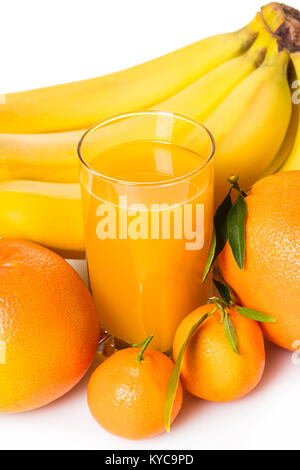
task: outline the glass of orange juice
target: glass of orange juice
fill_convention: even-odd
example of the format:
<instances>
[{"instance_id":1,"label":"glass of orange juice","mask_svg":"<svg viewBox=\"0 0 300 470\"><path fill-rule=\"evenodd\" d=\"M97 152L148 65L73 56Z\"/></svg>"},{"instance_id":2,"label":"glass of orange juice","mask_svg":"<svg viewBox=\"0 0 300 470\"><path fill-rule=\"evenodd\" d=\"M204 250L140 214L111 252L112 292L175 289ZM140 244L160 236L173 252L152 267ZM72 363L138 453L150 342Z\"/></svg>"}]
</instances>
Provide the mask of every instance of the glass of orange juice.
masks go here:
<instances>
[{"instance_id":1,"label":"glass of orange juice","mask_svg":"<svg viewBox=\"0 0 300 470\"><path fill-rule=\"evenodd\" d=\"M81 183L84 219L86 251L91 289L97 306L101 325L116 338L130 344L142 342L149 335L154 335L152 346L165 352L171 349L174 333L181 320L196 307L205 302L209 295L209 279L203 286L201 282L213 230L213 189L214 184L213 165L214 143L212 136L204 126L183 116L165 112L145 111L116 116L100 123L86 132L79 145L79 154L81 162Z\"/></svg>"}]
</instances>

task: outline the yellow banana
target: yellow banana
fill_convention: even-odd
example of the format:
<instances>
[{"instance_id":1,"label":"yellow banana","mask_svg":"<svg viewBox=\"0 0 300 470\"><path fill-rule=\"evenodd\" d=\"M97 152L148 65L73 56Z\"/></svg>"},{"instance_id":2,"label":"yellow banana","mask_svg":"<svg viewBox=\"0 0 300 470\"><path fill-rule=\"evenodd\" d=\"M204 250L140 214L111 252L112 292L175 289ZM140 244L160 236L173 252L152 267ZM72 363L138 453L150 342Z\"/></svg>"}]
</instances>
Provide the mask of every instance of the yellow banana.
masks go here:
<instances>
[{"instance_id":1,"label":"yellow banana","mask_svg":"<svg viewBox=\"0 0 300 470\"><path fill-rule=\"evenodd\" d=\"M294 106L297 110L298 119L297 124L297 128L295 133L294 142L293 146L286 160L283 165L280 169L281 171L296 170L300 170L300 52L297 52L290 55L295 68L297 80L294 83L294 90L292 94Z\"/></svg>"},{"instance_id":2,"label":"yellow banana","mask_svg":"<svg viewBox=\"0 0 300 470\"><path fill-rule=\"evenodd\" d=\"M215 137L216 143L215 165L216 181L216 200L217 204L224 197L226 189L224 182L231 174L239 175L242 187L246 188L256 181L273 159L282 144L289 123L291 112L291 99L289 86L287 78L287 68L289 60L289 54L285 50L278 52L276 40L274 38L263 64L237 86L205 123Z\"/></svg>"},{"instance_id":3,"label":"yellow banana","mask_svg":"<svg viewBox=\"0 0 300 470\"><path fill-rule=\"evenodd\" d=\"M64 256L70 258L82 258L84 254L83 220L79 185L73 184L44 183L18 180L20 181L9 181L0 183L0 236L5 237L26 239L37 242L54 250Z\"/></svg>"},{"instance_id":4,"label":"yellow banana","mask_svg":"<svg viewBox=\"0 0 300 470\"><path fill-rule=\"evenodd\" d=\"M220 104L224 99L237 85L260 65L264 58L267 49L268 43L271 39L270 35L264 28L254 43L246 53L238 57L226 62L213 70L177 94L153 108L171 112L183 114L198 121L203 122Z\"/></svg>"},{"instance_id":5,"label":"yellow banana","mask_svg":"<svg viewBox=\"0 0 300 470\"><path fill-rule=\"evenodd\" d=\"M79 178L78 169L77 146L84 130L61 133L39 134L0 134L0 180L23 179L58 182L78 182ZM153 108L183 114L200 121L205 120L217 107L225 97L232 91L235 86L254 70L262 62L270 36L266 30L262 30L254 43L246 53L221 65L175 95Z\"/></svg>"},{"instance_id":6,"label":"yellow banana","mask_svg":"<svg viewBox=\"0 0 300 470\"><path fill-rule=\"evenodd\" d=\"M79 181L79 162L77 156L77 145L84 132L85 131L75 131L45 134L0 134L0 181L18 179L22 179L66 183Z\"/></svg>"},{"instance_id":7,"label":"yellow banana","mask_svg":"<svg viewBox=\"0 0 300 470\"><path fill-rule=\"evenodd\" d=\"M291 54L292 59L296 75L292 80L292 94L295 98L293 101L293 108L291 120L285 139L276 157L267 170L265 174L271 174L279 170L287 170L300 169L300 103L299 105L300 96L299 90L300 82L295 81L300 79L300 53L296 52ZM296 28L299 30L299 12L291 7L276 2L272 2L261 9L261 16L267 26L277 37L281 46L288 46L290 51L299 49L299 39L297 34L295 34ZM293 90L293 83L295 88Z\"/></svg>"},{"instance_id":8,"label":"yellow banana","mask_svg":"<svg viewBox=\"0 0 300 470\"><path fill-rule=\"evenodd\" d=\"M207 118L205 123L212 131L217 141L216 164L217 179L216 183L218 200L223 193L225 177L233 173L240 174L242 185L247 186L258 177L274 157L282 142L287 129L291 111L291 102L286 70L289 58L286 50L278 53L276 42L263 31L248 52L221 65L180 92L153 108L188 114L195 119ZM68 257L82 257L84 250L83 227L79 185L19 180L0 182L0 236L30 239L38 242ZM78 164L75 156L77 143L83 131L38 135L18 135L0 134L0 144L1 154L0 178L15 178L48 179L55 178L59 181L78 181ZM255 70L262 59L267 43L269 47L267 55L262 65Z\"/></svg>"},{"instance_id":9,"label":"yellow banana","mask_svg":"<svg viewBox=\"0 0 300 470\"><path fill-rule=\"evenodd\" d=\"M299 106L293 104L292 108L292 112L290 121L288 129L286 135L282 144L277 154L270 164L266 169L260 177L263 178L268 175L276 173L282 166L287 159L293 147L298 127L299 123Z\"/></svg>"},{"instance_id":10,"label":"yellow banana","mask_svg":"<svg viewBox=\"0 0 300 470\"><path fill-rule=\"evenodd\" d=\"M293 148L299 124L300 114L299 116L300 106L293 103L292 106L292 111L289 126L282 144L277 154L270 164L266 169L261 176L262 178L268 175L273 174L279 170L289 156ZM293 83L295 83L296 77L294 73L290 83L292 94L294 90L293 87Z\"/></svg>"},{"instance_id":11,"label":"yellow banana","mask_svg":"<svg viewBox=\"0 0 300 470\"><path fill-rule=\"evenodd\" d=\"M6 102L0 106L0 131L6 133L29 133L52 132L85 128L95 122L116 114L151 107L176 93L213 69L228 60L239 55L246 50L254 40L260 27L255 19L248 26L236 32L219 35L205 39L164 56L120 72L88 80L23 92L2 95L2 101Z\"/></svg>"}]
</instances>

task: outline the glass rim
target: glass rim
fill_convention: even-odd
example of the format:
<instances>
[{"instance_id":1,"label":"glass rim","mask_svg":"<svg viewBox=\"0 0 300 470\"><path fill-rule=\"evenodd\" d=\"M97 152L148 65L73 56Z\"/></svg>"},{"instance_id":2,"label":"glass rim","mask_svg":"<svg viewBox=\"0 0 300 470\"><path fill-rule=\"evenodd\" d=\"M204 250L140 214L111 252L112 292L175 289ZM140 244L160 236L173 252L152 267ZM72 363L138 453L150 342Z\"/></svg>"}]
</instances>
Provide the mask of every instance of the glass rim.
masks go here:
<instances>
[{"instance_id":1,"label":"glass rim","mask_svg":"<svg viewBox=\"0 0 300 470\"><path fill-rule=\"evenodd\" d=\"M155 110L144 110L135 112L121 113L106 119L102 120L95 124L85 131L78 144L77 151L81 164L91 173L100 178L111 183L115 183L126 186L136 186L145 187L156 186L158 187L172 185L196 175L206 168L212 160L214 156L216 147L214 138L212 134L206 126L198 121L178 113ZM171 180L165 180L157 182L140 182L128 181L107 176L92 168L85 160L82 155L82 146L86 139L89 136L102 127L114 122L121 121L122 119L140 116L168 116L177 118L191 124L197 128L205 131L209 138L211 143L211 151L207 159L198 167L194 170L181 176L174 178ZM197 151L195 153L199 155Z\"/></svg>"}]
</instances>

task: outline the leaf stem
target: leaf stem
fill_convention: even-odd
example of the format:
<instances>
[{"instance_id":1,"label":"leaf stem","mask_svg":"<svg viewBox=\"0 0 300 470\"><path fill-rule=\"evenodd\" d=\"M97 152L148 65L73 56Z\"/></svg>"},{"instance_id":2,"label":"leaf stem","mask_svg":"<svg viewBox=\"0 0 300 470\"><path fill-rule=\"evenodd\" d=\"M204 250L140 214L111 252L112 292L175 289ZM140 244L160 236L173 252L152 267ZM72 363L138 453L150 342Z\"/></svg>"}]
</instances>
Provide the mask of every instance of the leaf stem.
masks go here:
<instances>
[{"instance_id":1,"label":"leaf stem","mask_svg":"<svg viewBox=\"0 0 300 470\"><path fill-rule=\"evenodd\" d=\"M212 297L209 299L209 303L213 303L216 307L216 309L222 312L223 311L224 311L227 305L227 303L221 299L220 299L217 297Z\"/></svg>"},{"instance_id":2,"label":"leaf stem","mask_svg":"<svg viewBox=\"0 0 300 470\"><path fill-rule=\"evenodd\" d=\"M167 432L170 432L171 419L172 411L180 378L181 366L182 360L186 349L191 338L201 324L205 321L219 309L216 306L212 311L205 314L201 317L199 321L194 324L189 333L180 351L176 361L173 368L168 384L165 403L165 427Z\"/></svg>"},{"instance_id":3,"label":"leaf stem","mask_svg":"<svg viewBox=\"0 0 300 470\"><path fill-rule=\"evenodd\" d=\"M233 307L236 305L235 296L232 290L226 283L221 276L219 272L217 273L219 278L220 279L213 278L213 281L218 292L221 296L222 300L229 306Z\"/></svg>"},{"instance_id":4,"label":"leaf stem","mask_svg":"<svg viewBox=\"0 0 300 470\"><path fill-rule=\"evenodd\" d=\"M132 345L132 347L141 347L141 349L137 357L137 362L140 363L143 361L143 355L150 342L151 342L154 337L154 335L150 335L146 340L141 343Z\"/></svg>"},{"instance_id":5,"label":"leaf stem","mask_svg":"<svg viewBox=\"0 0 300 470\"><path fill-rule=\"evenodd\" d=\"M241 188L238 182L239 178L239 177L234 175L229 178L228 177L228 181L231 185L230 189L230 193L232 188L236 189L243 197L247 197L247 193L241 189Z\"/></svg>"}]
</instances>

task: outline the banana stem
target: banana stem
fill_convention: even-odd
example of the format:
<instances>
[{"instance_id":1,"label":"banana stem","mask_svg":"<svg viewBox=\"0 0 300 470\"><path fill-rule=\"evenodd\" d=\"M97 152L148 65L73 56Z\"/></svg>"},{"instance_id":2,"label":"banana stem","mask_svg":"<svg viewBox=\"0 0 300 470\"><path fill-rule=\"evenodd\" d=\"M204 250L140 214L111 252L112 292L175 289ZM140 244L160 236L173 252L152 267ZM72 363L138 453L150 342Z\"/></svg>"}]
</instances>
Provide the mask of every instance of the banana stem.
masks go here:
<instances>
[{"instance_id":1,"label":"banana stem","mask_svg":"<svg viewBox=\"0 0 300 470\"><path fill-rule=\"evenodd\" d=\"M277 39L278 40L279 50L287 49L291 52L295 52L300 50L300 12L296 9L281 3L273 2L261 8L261 17L266 26Z\"/></svg>"}]
</instances>

